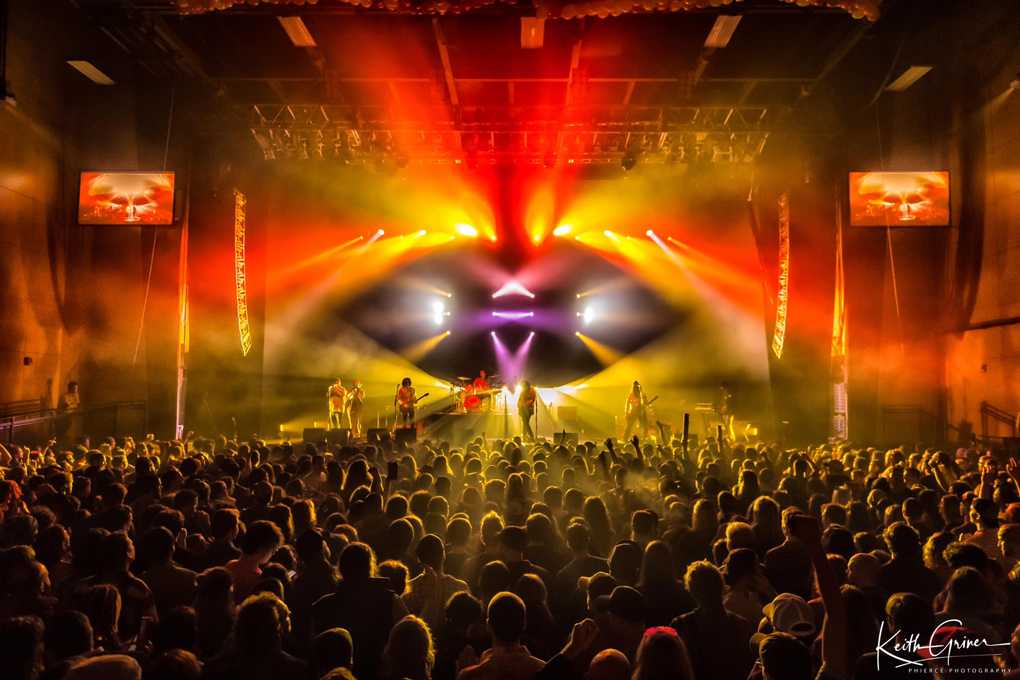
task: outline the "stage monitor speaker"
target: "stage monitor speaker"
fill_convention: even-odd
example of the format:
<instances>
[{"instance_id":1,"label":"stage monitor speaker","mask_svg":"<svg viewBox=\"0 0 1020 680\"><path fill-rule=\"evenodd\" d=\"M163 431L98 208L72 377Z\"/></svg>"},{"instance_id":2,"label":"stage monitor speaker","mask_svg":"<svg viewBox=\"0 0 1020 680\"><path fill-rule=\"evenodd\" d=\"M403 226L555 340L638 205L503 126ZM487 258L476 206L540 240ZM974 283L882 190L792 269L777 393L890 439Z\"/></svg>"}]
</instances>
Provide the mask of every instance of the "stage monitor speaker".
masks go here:
<instances>
[{"instance_id":1,"label":"stage monitor speaker","mask_svg":"<svg viewBox=\"0 0 1020 680\"><path fill-rule=\"evenodd\" d=\"M371 428L367 430L367 440L370 445L376 445L384 441L388 441L390 438L390 431L386 428Z\"/></svg>"},{"instance_id":2,"label":"stage monitor speaker","mask_svg":"<svg viewBox=\"0 0 1020 680\"><path fill-rule=\"evenodd\" d=\"M395 431L395 440L398 447L407 444L413 444L417 442L417 429L412 427L413 428L400 428Z\"/></svg>"},{"instance_id":3,"label":"stage monitor speaker","mask_svg":"<svg viewBox=\"0 0 1020 680\"><path fill-rule=\"evenodd\" d=\"M345 446L349 443L351 432L350 428L339 428L329 430L326 435L326 439L327 443L337 445Z\"/></svg>"},{"instance_id":4,"label":"stage monitor speaker","mask_svg":"<svg viewBox=\"0 0 1020 680\"><path fill-rule=\"evenodd\" d=\"M576 446L579 440L577 432L570 432L562 431L554 433L554 444L557 445Z\"/></svg>"},{"instance_id":5,"label":"stage monitor speaker","mask_svg":"<svg viewBox=\"0 0 1020 680\"><path fill-rule=\"evenodd\" d=\"M326 442L326 430L323 428L312 427L314 428L304 428L303 433L303 439L304 443L322 444Z\"/></svg>"}]
</instances>

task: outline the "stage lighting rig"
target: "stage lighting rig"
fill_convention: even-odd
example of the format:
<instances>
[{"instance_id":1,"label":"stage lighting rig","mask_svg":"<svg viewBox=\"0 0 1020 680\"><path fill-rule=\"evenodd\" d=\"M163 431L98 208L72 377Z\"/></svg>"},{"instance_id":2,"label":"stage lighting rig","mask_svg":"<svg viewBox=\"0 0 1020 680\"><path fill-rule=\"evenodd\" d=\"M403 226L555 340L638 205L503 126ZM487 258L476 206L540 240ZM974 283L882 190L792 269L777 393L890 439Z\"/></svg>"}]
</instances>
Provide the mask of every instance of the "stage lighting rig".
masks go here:
<instances>
[{"instance_id":1,"label":"stage lighting rig","mask_svg":"<svg viewBox=\"0 0 1020 680\"><path fill-rule=\"evenodd\" d=\"M570 235L573 229L572 225L567 224L563 224L556 227L553 231L553 236L558 237L562 237Z\"/></svg>"},{"instance_id":2,"label":"stage lighting rig","mask_svg":"<svg viewBox=\"0 0 1020 680\"><path fill-rule=\"evenodd\" d=\"M585 306L583 310L577 313L577 315L585 326L591 325L597 318L597 310L595 306L590 304Z\"/></svg>"},{"instance_id":3,"label":"stage lighting rig","mask_svg":"<svg viewBox=\"0 0 1020 680\"><path fill-rule=\"evenodd\" d=\"M440 326L444 323L445 319L450 316L450 312L448 311L444 302L439 300L434 300L432 303L432 320L435 325Z\"/></svg>"},{"instance_id":4,"label":"stage lighting rig","mask_svg":"<svg viewBox=\"0 0 1020 680\"><path fill-rule=\"evenodd\" d=\"M478 229L472 225L461 223L455 226L457 233L468 238L477 238L479 234Z\"/></svg>"}]
</instances>

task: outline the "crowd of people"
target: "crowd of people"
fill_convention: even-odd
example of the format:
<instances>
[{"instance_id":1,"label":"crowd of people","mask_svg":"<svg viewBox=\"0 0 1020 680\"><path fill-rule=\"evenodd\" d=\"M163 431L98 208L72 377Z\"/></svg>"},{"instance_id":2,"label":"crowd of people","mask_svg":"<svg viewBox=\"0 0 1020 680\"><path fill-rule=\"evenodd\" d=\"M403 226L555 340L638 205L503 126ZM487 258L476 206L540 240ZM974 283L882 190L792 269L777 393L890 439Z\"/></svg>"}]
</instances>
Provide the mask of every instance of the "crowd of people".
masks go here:
<instances>
[{"instance_id":1,"label":"crowd of people","mask_svg":"<svg viewBox=\"0 0 1020 680\"><path fill-rule=\"evenodd\" d=\"M0 446L0 677L16 680L216 680L284 678L318 680L748 680L862 680L891 677L1020 677L1020 465L1003 455L968 447L952 452L831 445L786 450L760 443L703 441L690 451L682 441L583 442L576 445L479 439L459 448L444 442L337 446L235 441L222 437L171 441L108 439L71 447Z\"/></svg>"}]
</instances>

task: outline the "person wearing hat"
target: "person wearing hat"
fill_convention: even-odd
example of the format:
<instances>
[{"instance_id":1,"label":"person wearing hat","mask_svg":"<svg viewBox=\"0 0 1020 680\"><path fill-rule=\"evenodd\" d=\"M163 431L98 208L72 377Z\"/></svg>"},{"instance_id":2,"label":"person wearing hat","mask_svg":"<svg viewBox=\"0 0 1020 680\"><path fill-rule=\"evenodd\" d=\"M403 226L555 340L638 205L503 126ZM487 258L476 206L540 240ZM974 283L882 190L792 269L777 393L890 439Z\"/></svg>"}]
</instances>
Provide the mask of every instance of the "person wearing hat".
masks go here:
<instances>
[{"instance_id":1,"label":"person wearing hat","mask_svg":"<svg viewBox=\"0 0 1020 680\"><path fill-rule=\"evenodd\" d=\"M579 667L587 667L598 652L607 649L616 649L624 653L633 664L646 624L646 613L644 597L641 592L630 586L621 585L615 587L609 595L598 596L593 603L593 611L600 633L582 664L579 660Z\"/></svg>"},{"instance_id":2,"label":"person wearing hat","mask_svg":"<svg viewBox=\"0 0 1020 680\"><path fill-rule=\"evenodd\" d=\"M753 636L752 645L756 647L769 631L790 634L806 644L810 645L817 631L814 612L809 604L800 597L790 593L781 593L763 607L763 613L766 621L761 624L766 630Z\"/></svg>"}]
</instances>

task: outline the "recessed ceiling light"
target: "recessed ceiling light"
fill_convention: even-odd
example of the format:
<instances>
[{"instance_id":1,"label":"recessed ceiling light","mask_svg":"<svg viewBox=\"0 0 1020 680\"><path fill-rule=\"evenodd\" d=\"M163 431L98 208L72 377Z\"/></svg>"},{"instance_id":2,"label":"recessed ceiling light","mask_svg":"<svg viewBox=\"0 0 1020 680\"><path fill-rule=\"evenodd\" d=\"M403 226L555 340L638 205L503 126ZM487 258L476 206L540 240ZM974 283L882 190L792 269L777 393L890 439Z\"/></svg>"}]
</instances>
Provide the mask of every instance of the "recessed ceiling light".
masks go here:
<instances>
[{"instance_id":1,"label":"recessed ceiling light","mask_svg":"<svg viewBox=\"0 0 1020 680\"><path fill-rule=\"evenodd\" d=\"M111 86L116 83L107 75L97 67L90 62L85 60L68 60L67 63L95 84L105 86Z\"/></svg>"},{"instance_id":2,"label":"recessed ceiling light","mask_svg":"<svg viewBox=\"0 0 1020 680\"><path fill-rule=\"evenodd\" d=\"M712 28L709 33L703 45L708 48L725 48L729 43L741 19L740 15L730 15L720 14L716 18Z\"/></svg>"},{"instance_id":3,"label":"recessed ceiling light","mask_svg":"<svg viewBox=\"0 0 1020 680\"><path fill-rule=\"evenodd\" d=\"M902 74L886 87L886 91L901 92L907 89L933 69L933 66L921 65L915 65L907 68Z\"/></svg>"},{"instance_id":4,"label":"recessed ceiling light","mask_svg":"<svg viewBox=\"0 0 1020 680\"><path fill-rule=\"evenodd\" d=\"M279 16L278 20L293 44L298 47L312 48L317 47L317 43L301 17L297 16Z\"/></svg>"},{"instance_id":5,"label":"recessed ceiling light","mask_svg":"<svg viewBox=\"0 0 1020 680\"><path fill-rule=\"evenodd\" d=\"M543 47L544 41L544 30L545 18L521 17L520 22L520 43L522 49L538 49Z\"/></svg>"}]
</instances>

